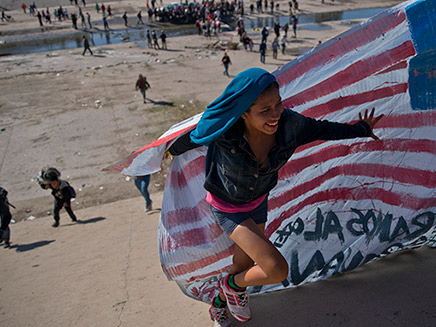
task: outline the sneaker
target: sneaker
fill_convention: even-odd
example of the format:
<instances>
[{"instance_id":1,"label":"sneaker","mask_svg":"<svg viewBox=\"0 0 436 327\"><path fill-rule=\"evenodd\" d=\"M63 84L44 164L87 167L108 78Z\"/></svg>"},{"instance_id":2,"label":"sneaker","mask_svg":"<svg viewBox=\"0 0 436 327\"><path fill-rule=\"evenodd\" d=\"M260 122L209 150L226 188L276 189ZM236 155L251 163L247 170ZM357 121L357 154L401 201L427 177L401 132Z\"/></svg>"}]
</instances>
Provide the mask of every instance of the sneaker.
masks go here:
<instances>
[{"instance_id":1,"label":"sneaker","mask_svg":"<svg viewBox=\"0 0 436 327\"><path fill-rule=\"evenodd\" d=\"M233 289L229 286L228 281L229 275L220 279L218 283L218 287L221 293L225 295L227 301L227 305L231 314L238 320L242 322L246 322L252 318L251 311L248 304L249 300L249 296L247 291L238 292Z\"/></svg>"},{"instance_id":2,"label":"sneaker","mask_svg":"<svg viewBox=\"0 0 436 327\"><path fill-rule=\"evenodd\" d=\"M59 222L57 221L55 221L52 225L52 227L58 227L59 226Z\"/></svg>"},{"instance_id":3,"label":"sneaker","mask_svg":"<svg viewBox=\"0 0 436 327\"><path fill-rule=\"evenodd\" d=\"M152 203L150 203L146 205L145 212L148 212L152 210Z\"/></svg>"},{"instance_id":4,"label":"sneaker","mask_svg":"<svg viewBox=\"0 0 436 327\"><path fill-rule=\"evenodd\" d=\"M9 241L5 241L4 249L5 248L10 248L10 242Z\"/></svg>"},{"instance_id":5,"label":"sneaker","mask_svg":"<svg viewBox=\"0 0 436 327\"><path fill-rule=\"evenodd\" d=\"M221 308L216 307L212 304L209 310L210 317L214 322L214 327L232 327L232 325L227 315L226 309L225 307Z\"/></svg>"}]
</instances>

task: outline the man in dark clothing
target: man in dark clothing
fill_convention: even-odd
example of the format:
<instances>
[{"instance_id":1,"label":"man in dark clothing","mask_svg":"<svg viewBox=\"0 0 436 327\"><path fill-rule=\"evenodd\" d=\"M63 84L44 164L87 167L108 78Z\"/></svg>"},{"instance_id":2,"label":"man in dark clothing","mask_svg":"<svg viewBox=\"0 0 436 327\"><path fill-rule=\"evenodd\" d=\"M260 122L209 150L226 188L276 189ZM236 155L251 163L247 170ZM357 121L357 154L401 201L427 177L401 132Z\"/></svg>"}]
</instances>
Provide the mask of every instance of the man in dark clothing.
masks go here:
<instances>
[{"instance_id":1,"label":"man in dark clothing","mask_svg":"<svg viewBox=\"0 0 436 327\"><path fill-rule=\"evenodd\" d=\"M128 22L127 15L127 11L126 13L125 11L122 17L124 19L125 25L127 28Z\"/></svg>"},{"instance_id":2,"label":"man in dark clothing","mask_svg":"<svg viewBox=\"0 0 436 327\"><path fill-rule=\"evenodd\" d=\"M167 37L164 31L162 30L161 29L161 33L160 37L162 44L162 49L166 49L165 50L167 49L166 40Z\"/></svg>"},{"instance_id":3,"label":"man in dark clothing","mask_svg":"<svg viewBox=\"0 0 436 327\"><path fill-rule=\"evenodd\" d=\"M266 46L266 41L262 41L262 43L260 45L260 60L264 65L265 63Z\"/></svg>"},{"instance_id":4,"label":"man in dark clothing","mask_svg":"<svg viewBox=\"0 0 436 327\"><path fill-rule=\"evenodd\" d=\"M71 14L72 25L74 29L77 29L77 16L74 12L73 14Z\"/></svg>"},{"instance_id":5,"label":"man in dark clothing","mask_svg":"<svg viewBox=\"0 0 436 327\"><path fill-rule=\"evenodd\" d=\"M138 19L138 23L136 24L141 24L143 25L144 23L142 19L142 14L140 10L137 15Z\"/></svg>"},{"instance_id":6,"label":"man in dark clothing","mask_svg":"<svg viewBox=\"0 0 436 327\"><path fill-rule=\"evenodd\" d=\"M264 27L261 32L262 37L262 41L260 42L265 42L266 44L267 40L268 35L269 37L269 32L266 27Z\"/></svg>"},{"instance_id":7,"label":"man in dark clothing","mask_svg":"<svg viewBox=\"0 0 436 327\"><path fill-rule=\"evenodd\" d=\"M93 55L93 53L91 49L90 48L89 42L85 35L83 35L84 49L83 54L82 52L82 56L84 56L86 51L89 50L90 54Z\"/></svg>"},{"instance_id":8,"label":"man in dark clothing","mask_svg":"<svg viewBox=\"0 0 436 327\"><path fill-rule=\"evenodd\" d=\"M152 30L152 35L153 45L154 49L160 49L157 38L157 35L155 31L156 30Z\"/></svg>"},{"instance_id":9,"label":"man in dark clothing","mask_svg":"<svg viewBox=\"0 0 436 327\"><path fill-rule=\"evenodd\" d=\"M274 26L274 31L276 35L277 38L279 38L280 34L280 25L277 23L275 23Z\"/></svg>"},{"instance_id":10,"label":"man in dark clothing","mask_svg":"<svg viewBox=\"0 0 436 327\"><path fill-rule=\"evenodd\" d=\"M40 26L43 26L42 17L41 13L38 11L37 14L37 16Z\"/></svg>"}]
</instances>

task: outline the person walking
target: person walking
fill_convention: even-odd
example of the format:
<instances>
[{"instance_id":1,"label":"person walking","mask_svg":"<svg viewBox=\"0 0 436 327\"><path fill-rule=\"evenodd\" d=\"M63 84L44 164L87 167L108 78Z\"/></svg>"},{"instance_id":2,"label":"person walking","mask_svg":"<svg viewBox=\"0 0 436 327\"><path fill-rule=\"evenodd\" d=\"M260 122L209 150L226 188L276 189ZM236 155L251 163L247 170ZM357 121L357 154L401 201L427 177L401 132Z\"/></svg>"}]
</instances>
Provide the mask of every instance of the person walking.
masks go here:
<instances>
[{"instance_id":1,"label":"person walking","mask_svg":"<svg viewBox=\"0 0 436 327\"><path fill-rule=\"evenodd\" d=\"M225 75L229 77L228 69L230 64L231 64L231 62L230 58L227 53L228 52L225 52L221 61L222 61L222 63L225 69L223 73Z\"/></svg>"},{"instance_id":2,"label":"person walking","mask_svg":"<svg viewBox=\"0 0 436 327\"><path fill-rule=\"evenodd\" d=\"M265 27L267 26L264 26L261 32L262 39L261 42L265 42L266 44L267 40L268 35L269 37L269 32L267 28Z\"/></svg>"},{"instance_id":3,"label":"person walking","mask_svg":"<svg viewBox=\"0 0 436 327\"><path fill-rule=\"evenodd\" d=\"M266 48L266 41L262 41L260 45L259 52L260 50L260 61L264 64L265 64Z\"/></svg>"},{"instance_id":4,"label":"person walking","mask_svg":"<svg viewBox=\"0 0 436 327\"><path fill-rule=\"evenodd\" d=\"M51 227L58 227L59 225L60 217L59 213L62 208L66 208L65 209L73 222L77 222L77 219L71 207L71 199L76 197L76 194L74 188L72 188L68 182L59 178L61 174L57 169L53 167L49 167L49 168L41 170L39 174L37 179L40 186L44 189L51 189L54 200L54 215L53 217L55 221Z\"/></svg>"},{"instance_id":5,"label":"person walking","mask_svg":"<svg viewBox=\"0 0 436 327\"><path fill-rule=\"evenodd\" d=\"M378 140L373 131L374 127L383 115L374 117L374 108L369 114L367 109L363 116L359 112L359 121L353 124L339 123L309 118L290 109L284 108L275 76L265 70L258 68L251 68L240 73L234 78L219 97L208 106L194 130L179 137L169 148L169 153L175 156L200 146L207 146L206 174L204 184L206 192L205 201L209 203L212 214L218 224L234 243L232 265L228 273L218 280L218 289L209 309L209 313L216 326L230 326L231 323L227 315L226 306L232 316L239 321L244 322L252 318L247 287L262 286L281 282L289 276L289 267L287 261L275 246L264 234L268 210L268 194L277 185L279 178L278 170L285 165L298 147L319 140L335 140L368 137Z\"/></svg>"},{"instance_id":6,"label":"person walking","mask_svg":"<svg viewBox=\"0 0 436 327\"><path fill-rule=\"evenodd\" d=\"M273 40L272 44L273 58L276 59L277 59L277 57L279 45L277 37Z\"/></svg>"},{"instance_id":7,"label":"person walking","mask_svg":"<svg viewBox=\"0 0 436 327\"><path fill-rule=\"evenodd\" d=\"M144 212L148 212L152 210L152 202L148 189L149 184L150 180L150 175L146 175L142 176L133 176L135 185L138 189L144 198L146 203Z\"/></svg>"},{"instance_id":8,"label":"person walking","mask_svg":"<svg viewBox=\"0 0 436 327\"><path fill-rule=\"evenodd\" d=\"M144 23L142 19L142 14L140 10L137 15L138 20L137 24L139 24L143 25Z\"/></svg>"},{"instance_id":9,"label":"person walking","mask_svg":"<svg viewBox=\"0 0 436 327\"><path fill-rule=\"evenodd\" d=\"M286 44L287 40L285 36L284 35L281 39L280 43L281 49L283 55L285 54Z\"/></svg>"},{"instance_id":10,"label":"person walking","mask_svg":"<svg viewBox=\"0 0 436 327\"><path fill-rule=\"evenodd\" d=\"M139 89L143 97L143 102L146 103L146 90L152 87L150 85L147 81L146 77L145 77L141 74L140 73L136 82L135 89L136 90L138 90Z\"/></svg>"},{"instance_id":11,"label":"person walking","mask_svg":"<svg viewBox=\"0 0 436 327\"><path fill-rule=\"evenodd\" d=\"M89 41L88 40L85 35L83 35L83 39L84 49L82 53L82 56L84 56L86 51L88 50L92 56L93 54L93 53L90 47Z\"/></svg>"},{"instance_id":12,"label":"person walking","mask_svg":"<svg viewBox=\"0 0 436 327\"><path fill-rule=\"evenodd\" d=\"M292 25L294 36L292 37L296 38L297 36L297 31L296 33L297 29L298 19L294 14L292 17Z\"/></svg>"},{"instance_id":13,"label":"person walking","mask_svg":"<svg viewBox=\"0 0 436 327\"><path fill-rule=\"evenodd\" d=\"M103 16L103 23L105 31L109 31L110 30L107 20L106 16Z\"/></svg>"},{"instance_id":14,"label":"person walking","mask_svg":"<svg viewBox=\"0 0 436 327\"><path fill-rule=\"evenodd\" d=\"M87 14L87 20L89 25L89 29L92 29L91 16L87 11L86 16Z\"/></svg>"},{"instance_id":15,"label":"person walking","mask_svg":"<svg viewBox=\"0 0 436 327\"><path fill-rule=\"evenodd\" d=\"M125 11L122 17L124 21L126 28L128 25L128 21L127 12Z\"/></svg>"}]
</instances>

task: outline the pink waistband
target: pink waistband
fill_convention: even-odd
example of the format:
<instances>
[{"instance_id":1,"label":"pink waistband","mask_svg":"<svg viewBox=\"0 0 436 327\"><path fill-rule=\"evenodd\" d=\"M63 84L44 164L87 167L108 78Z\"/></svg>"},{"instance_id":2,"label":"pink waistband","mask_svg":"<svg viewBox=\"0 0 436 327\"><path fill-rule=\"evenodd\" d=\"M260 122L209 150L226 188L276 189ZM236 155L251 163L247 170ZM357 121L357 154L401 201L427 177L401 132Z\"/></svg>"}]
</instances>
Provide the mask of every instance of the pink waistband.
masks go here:
<instances>
[{"instance_id":1,"label":"pink waistband","mask_svg":"<svg viewBox=\"0 0 436 327\"><path fill-rule=\"evenodd\" d=\"M241 205L234 205L224 201L213 195L209 192L207 192L206 199L207 202L215 208L223 212L230 213L244 212L248 212L251 211L259 206L262 202L265 199L266 195L262 196L259 198L249 203Z\"/></svg>"}]
</instances>

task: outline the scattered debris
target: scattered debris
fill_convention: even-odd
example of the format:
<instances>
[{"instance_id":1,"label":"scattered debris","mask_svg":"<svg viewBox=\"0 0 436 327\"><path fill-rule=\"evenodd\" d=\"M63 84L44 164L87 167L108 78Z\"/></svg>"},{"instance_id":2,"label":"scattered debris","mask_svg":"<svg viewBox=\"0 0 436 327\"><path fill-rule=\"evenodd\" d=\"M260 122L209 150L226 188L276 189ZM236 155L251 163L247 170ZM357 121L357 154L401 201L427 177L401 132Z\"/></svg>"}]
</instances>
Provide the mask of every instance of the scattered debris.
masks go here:
<instances>
[{"instance_id":1,"label":"scattered debris","mask_svg":"<svg viewBox=\"0 0 436 327\"><path fill-rule=\"evenodd\" d=\"M209 50L210 49L221 50L237 50L238 48L238 43L233 42L229 41L218 41L208 45Z\"/></svg>"}]
</instances>

